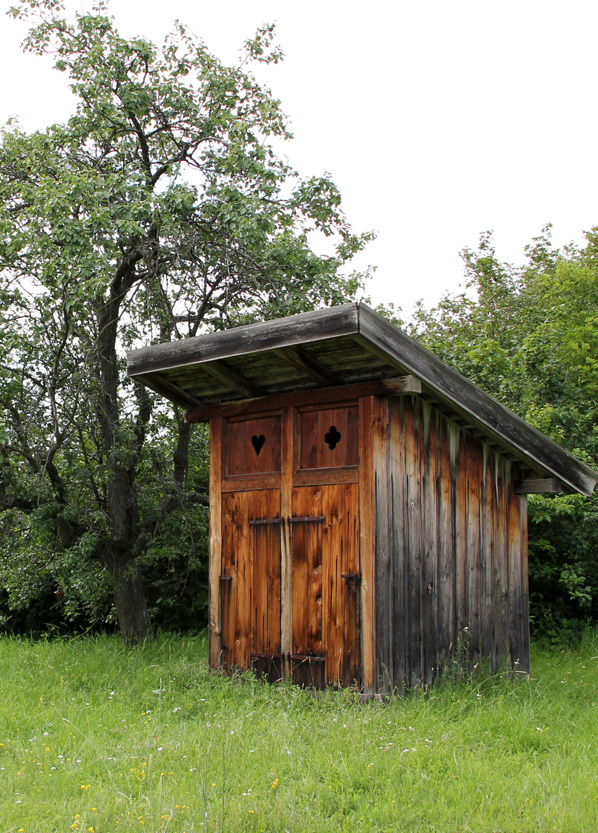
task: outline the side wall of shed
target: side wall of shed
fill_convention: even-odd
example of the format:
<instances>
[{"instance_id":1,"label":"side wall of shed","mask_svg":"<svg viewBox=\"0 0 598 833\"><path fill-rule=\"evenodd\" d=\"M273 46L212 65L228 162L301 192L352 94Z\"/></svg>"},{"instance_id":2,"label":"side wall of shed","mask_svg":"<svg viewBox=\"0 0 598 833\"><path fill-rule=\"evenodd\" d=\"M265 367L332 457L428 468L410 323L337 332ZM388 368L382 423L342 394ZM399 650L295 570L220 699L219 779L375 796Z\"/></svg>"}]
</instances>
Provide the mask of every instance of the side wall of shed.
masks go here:
<instances>
[{"instance_id":1,"label":"side wall of shed","mask_svg":"<svg viewBox=\"0 0 598 833\"><path fill-rule=\"evenodd\" d=\"M513 464L419 397L403 396L376 400L374 459L375 487L376 619L376 688L383 692L408 686L429 685L439 673L457 661L472 668L485 661L493 671L505 666L521 671L529 671L529 648L526 497L514 493L516 471Z\"/></svg>"}]
</instances>

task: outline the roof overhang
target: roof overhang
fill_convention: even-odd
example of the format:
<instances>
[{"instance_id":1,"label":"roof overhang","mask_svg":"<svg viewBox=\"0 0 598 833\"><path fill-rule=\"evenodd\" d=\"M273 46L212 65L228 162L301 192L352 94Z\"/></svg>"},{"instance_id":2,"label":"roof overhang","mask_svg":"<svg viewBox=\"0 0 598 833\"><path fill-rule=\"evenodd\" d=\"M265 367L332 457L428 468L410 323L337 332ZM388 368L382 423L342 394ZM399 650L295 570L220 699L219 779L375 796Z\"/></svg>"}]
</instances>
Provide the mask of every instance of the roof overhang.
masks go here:
<instances>
[{"instance_id":1,"label":"roof overhang","mask_svg":"<svg viewBox=\"0 0 598 833\"><path fill-rule=\"evenodd\" d=\"M229 403L293 392L350 385L409 374L421 383L422 395L437 402L480 433L483 437L543 477L558 478L565 491L591 495L598 477L592 470L441 360L427 349L364 304L353 303L130 351L128 355L128 375L186 409L201 409L206 415Z\"/></svg>"}]
</instances>

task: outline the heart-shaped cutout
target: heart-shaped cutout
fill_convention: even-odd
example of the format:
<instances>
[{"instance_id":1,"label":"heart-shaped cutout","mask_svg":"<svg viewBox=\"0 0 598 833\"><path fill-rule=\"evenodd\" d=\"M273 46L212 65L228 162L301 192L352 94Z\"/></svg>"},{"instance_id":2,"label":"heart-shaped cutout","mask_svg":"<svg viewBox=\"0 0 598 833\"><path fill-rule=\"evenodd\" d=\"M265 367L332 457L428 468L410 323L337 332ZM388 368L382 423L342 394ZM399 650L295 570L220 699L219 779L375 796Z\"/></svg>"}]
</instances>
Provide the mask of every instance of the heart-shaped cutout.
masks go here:
<instances>
[{"instance_id":1,"label":"heart-shaped cutout","mask_svg":"<svg viewBox=\"0 0 598 833\"><path fill-rule=\"evenodd\" d=\"M257 457L259 455L264 445L265 441L265 437L262 433L261 435L252 435L251 442Z\"/></svg>"}]
</instances>

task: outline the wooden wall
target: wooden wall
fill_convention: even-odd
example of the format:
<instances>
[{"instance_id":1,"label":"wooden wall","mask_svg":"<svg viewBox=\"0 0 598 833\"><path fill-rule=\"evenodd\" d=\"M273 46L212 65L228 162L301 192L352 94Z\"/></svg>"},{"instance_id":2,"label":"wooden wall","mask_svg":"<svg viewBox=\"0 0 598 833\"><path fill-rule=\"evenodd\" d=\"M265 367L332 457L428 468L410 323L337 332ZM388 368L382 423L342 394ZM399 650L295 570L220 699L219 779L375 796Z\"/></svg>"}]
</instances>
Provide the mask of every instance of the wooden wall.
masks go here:
<instances>
[{"instance_id":1,"label":"wooden wall","mask_svg":"<svg viewBox=\"0 0 598 833\"><path fill-rule=\"evenodd\" d=\"M375 612L376 690L386 692L406 686L429 685L442 670L459 659L471 667L485 660L493 670L507 665L517 671L529 671L528 581L527 576L527 498L514 493L516 470L513 464L417 396L374 398L374 440Z\"/></svg>"}]
</instances>

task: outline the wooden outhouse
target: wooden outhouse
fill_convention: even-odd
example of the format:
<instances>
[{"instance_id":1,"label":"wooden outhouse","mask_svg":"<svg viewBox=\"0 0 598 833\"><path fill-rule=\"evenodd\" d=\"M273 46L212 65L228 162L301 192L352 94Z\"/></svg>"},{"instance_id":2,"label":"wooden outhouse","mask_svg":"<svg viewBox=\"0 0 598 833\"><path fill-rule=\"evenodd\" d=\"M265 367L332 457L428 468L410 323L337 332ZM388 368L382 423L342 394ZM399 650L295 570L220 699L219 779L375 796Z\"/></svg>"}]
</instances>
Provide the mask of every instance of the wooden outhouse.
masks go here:
<instances>
[{"instance_id":1,"label":"wooden outhouse","mask_svg":"<svg viewBox=\"0 0 598 833\"><path fill-rule=\"evenodd\" d=\"M209 420L211 428L210 487L210 662L213 667L255 669L270 680L288 676L300 684L355 686L368 695L429 683L454 660L528 671L527 492L592 492L598 475L365 305L350 304L137 350L128 355L128 374L186 409L186 419L192 422Z\"/></svg>"}]
</instances>

